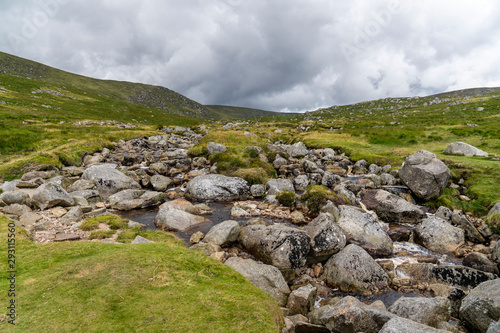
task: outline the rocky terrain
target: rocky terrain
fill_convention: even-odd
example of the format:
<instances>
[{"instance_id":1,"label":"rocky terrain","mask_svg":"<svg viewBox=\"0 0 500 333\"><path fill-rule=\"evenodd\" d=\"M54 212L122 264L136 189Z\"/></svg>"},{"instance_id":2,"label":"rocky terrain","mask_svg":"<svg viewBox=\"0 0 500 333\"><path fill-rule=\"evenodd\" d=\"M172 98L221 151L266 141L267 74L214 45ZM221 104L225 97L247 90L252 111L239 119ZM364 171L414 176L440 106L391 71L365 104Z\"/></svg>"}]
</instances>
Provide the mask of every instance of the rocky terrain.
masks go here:
<instances>
[{"instance_id":1,"label":"rocky terrain","mask_svg":"<svg viewBox=\"0 0 500 333\"><path fill-rule=\"evenodd\" d=\"M112 150L107 149L84 157L82 166L34 170L26 173L20 179L2 184L0 199L1 212L26 229L36 242L88 240L91 233L80 227L91 217L148 208L155 211L154 226L168 232L182 232L190 236L191 247L228 265L274 298L283 308L286 325L284 332L498 332L500 315L500 280L498 274L500 247L499 237L480 219L441 206L436 212L420 204L438 197L447 186L461 186L450 183L450 169L432 153L421 150L408 157L400 170L389 165L380 166L360 160L355 163L347 156L332 149L310 149L300 142L291 145L271 141L266 147L245 147L259 154L261 162L272 164L278 176L262 184L250 184L242 178L225 176L217 173L217 166L204 157L193 157L187 152L204 137L187 128L164 129L165 134L117 142ZM207 220L213 212L210 206L214 201L230 207L230 216L219 224ZM228 148L212 141L205 146L210 156L222 153ZM460 154L481 153L459 143L450 148L450 152ZM99 241L116 243L119 232ZM199 227L208 223L212 227L204 234ZM129 227L139 227L135 221L129 221ZM134 242L149 242L139 236ZM490 214L498 213L498 203ZM100 224L99 229L106 230L110 227ZM393 295L389 302L383 295Z\"/></svg>"}]
</instances>

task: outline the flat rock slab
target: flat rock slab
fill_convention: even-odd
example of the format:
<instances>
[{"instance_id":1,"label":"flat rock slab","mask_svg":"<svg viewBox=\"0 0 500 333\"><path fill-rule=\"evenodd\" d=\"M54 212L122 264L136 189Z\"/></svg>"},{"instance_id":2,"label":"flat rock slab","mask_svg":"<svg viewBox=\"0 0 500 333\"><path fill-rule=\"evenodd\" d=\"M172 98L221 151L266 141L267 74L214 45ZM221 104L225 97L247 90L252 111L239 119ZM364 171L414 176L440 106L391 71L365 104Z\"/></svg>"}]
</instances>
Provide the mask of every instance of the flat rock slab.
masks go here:
<instances>
[{"instance_id":1,"label":"flat rock slab","mask_svg":"<svg viewBox=\"0 0 500 333\"><path fill-rule=\"evenodd\" d=\"M79 240L81 239L79 235L63 233L57 233L55 236L54 242L73 241Z\"/></svg>"}]
</instances>

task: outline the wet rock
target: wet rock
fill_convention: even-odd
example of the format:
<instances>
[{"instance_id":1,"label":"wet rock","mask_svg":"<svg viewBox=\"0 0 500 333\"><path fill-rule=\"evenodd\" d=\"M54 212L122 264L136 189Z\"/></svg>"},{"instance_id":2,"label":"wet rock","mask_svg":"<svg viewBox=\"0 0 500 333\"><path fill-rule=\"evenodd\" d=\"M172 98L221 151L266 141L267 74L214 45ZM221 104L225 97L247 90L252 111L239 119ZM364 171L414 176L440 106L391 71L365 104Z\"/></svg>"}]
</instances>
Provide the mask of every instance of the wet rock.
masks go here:
<instances>
[{"instance_id":1,"label":"wet rock","mask_svg":"<svg viewBox=\"0 0 500 333\"><path fill-rule=\"evenodd\" d=\"M416 241L420 244L433 251L443 253L452 253L464 244L465 240L464 237L464 233L462 229L454 227L442 219L437 217L431 217L421 221L415 230L417 236Z\"/></svg>"},{"instance_id":2,"label":"wet rock","mask_svg":"<svg viewBox=\"0 0 500 333\"><path fill-rule=\"evenodd\" d=\"M491 324L498 321L500 318L500 278L482 283L471 291L463 300L460 310L460 317L471 331L478 332L486 332Z\"/></svg>"},{"instance_id":3,"label":"wet rock","mask_svg":"<svg viewBox=\"0 0 500 333\"><path fill-rule=\"evenodd\" d=\"M413 230L406 226L402 225L391 225L389 230L387 233L393 242L405 242L409 241Z\"/></svg>"},{"instance_id":4,"label":"wet rock","mask_svg":"<svg viewBox=\"0 0 500 333\"><path fill-rule=\"evenodd\" d=\"M449 300L443 297L427 298L413 297L401 297L387 310L393 313L397 315L397 316L412 320L428 326L437 327L442 322L447 322L450 318L450 313L449 309L451 304Z\"/></svg>"},{"instance_id":5,"label":"wet rock","mask_svg":"<svg viewBox=\"0 0 500 333\"><path fill-rule=\"evenodd\" d=\"M227 246L234 242L238 239L240 231L240 227L238 221L228 220L214 226L210 230L206 235L203 240L204 242L209 243L215 244L223 247Z\"/></svg>"},{"instance_id":6,"label":"wet rock","mask_svg":"<svg viewBox=\"0 0 500 333\"><path fill-rule=\"evenodd\" d=\"M162 204L155 218L154 223L158 228L168 231L186 231L196 225L203 223L208 222L204 217L198 216L176 209L170 208L168 205Z\"/></svg>"},{"instance_id":7,"label":"wet rock","mask_svg":"<svg viewBox=\"0 0 500 333\"><path fill-rule=\"evenodd\" d=\"M294 315L299 314L306 315L310 312L314 305L316 298L317 290L318 289L309 284L292 291L288 298L287 307L289 310L289 315Z\"/></svg>"},{"instance_id":8,"label":"wet rock","mask_svg":"<svg viewBox=\"0 0 500 333\"><path fill-rule=\"evenodd\" d=\"M186 189L186 196L194 200L203 201L210 200L221 201L242 200L250 195L250 188L248 184L244 179L236 177L231 177L215 174L200 176L195 178L188 183Z\"/></svg>"},{"instance_id":9,"label":"wet rock","mask_svg":"<svg viewBox=\"0 0 500 333\"><path fill-rule=\"evenodd\" d=\"M35 190L32 200L34 205L38 207L42 210L56 206L62 206L66 207L71 206L75 203L73 199L61 186L53 183L49 183L41 186Z\"/></svg>"},{"instance_id":10,"label":"wet rock","mask_svg":"<svg viewBox=\"0 0 500 333\"><path fill-rule=\"evenodd\" d=\"M403 168L400 170L399 175L404 184L409 187L416 196L426 201L433 200L439 196L447 185L450 177L450 170L443 162L436 158L436 155L424 150L420 150L419 152L406 158Z\"/></svg>"},{"instance_id":11,"label":"wet rock","mask_svg":"<svg viewBox=\"0 0 500 333\"><path fill-rule=\"evenodd\" d=\"M382 228L378 222L369 214L355 207L349 206L339 206L340 214L339 220L337 222L342 229L347 238L348 243L358 245L362 247L371 255L377 257L382 257L391 256L393 252L393 245L392 241L386 232Z\"/></svg>"},{"instance_id":12,"label":"wet rock","mask_svg":"<svg viewBox=\"0 0 500 333\"><path fill-rule=\"evenodd\" d=\"M427 216L420 208L399 197L384 190L366 190L361 193L361 200L368 210L374 210L377 214L379 218L386 222L411 223L417 223Z\"/></svg>"},{"instance_id":13,"label":"wet rock","mask_svg":"<svg viewBox=\"0 0 500 333\"><path fill-rule=\"evenodd\" d=\"M223 145L218 143L213 142L209 142L207 145L207 149L210 155L223 153L227 150L226 146Z\"/></svg>"},{"instance_id":14,"label":"wet rock","mask_svg":"<svg viewBox=\"0 0 500 333\"><path fill-rule=\"evenodd\" d=\"M331 333L331 330L323 326L311 324L306 322L298 322L295 326L294 331L295 329L295 333Z\"/></svg>"},{"instance_id":15,"label":"wet rock","mask_svg":"<svg viewBox=\"0 0 500 333\"><path fill-rule=\"evenodd\" d=\"M484 254L476 252L473 252L465 257L463 261L463 265L469 267L482 271L494 274L499 275L499 271L497 265L493 262Z\"/></svg>"},{"instance_id":16,"label":"wet rock","mask_svg":"<svg viewBox=\"0 0 500 333\"><path fill-rule=\"evenodd\" d=\"M322 213L305 227L304 230L311 239L311 249L309 254L315 262L321 262L326 260L336 253L343 249L346 245L346 236L340 227L326 214Z\"/></svg>"},{"instance_id":17,"label":"wet rock","mask_svg":"<svg viewBox=\"0 0 500 333\"><path fill-rule=\"evenodd\" d=\"M471 156L475 156L488 157L489 155L488 153L481 150L469 144L462 142L456 142L447 146L443 152L455 155Z\"/></svg>"},{"instance_id":18,"label":"wet rock","mask_svg":"<svg viewBox=\"0 0 500 333\"><path fill-rule=\"evenodd\" d=\"M191 235L190 239L190 243L193 244L197 244L204 238L204 234L200 231L197 232Z\"/></svg>"},{"instance_id":19,"label":"wet rock","mask_svg":"<svg viewBox=\"0 0 500 333\"><path fill-rule=\"evenodd\" d=\"M94 182L96 188L102 196L106 197L126 189L141 189L140 185L124 174L116 169L114 165L105 164L103 165L92 166L86 169L81 178Z\"/></svg>"},{"instance_id":20,"label":"wet rock","mask_svg":"<svg viewBox=\"0 0 500 333\"><path fill-rule=\"evenodd\" d=\"M288 179L271 179L267 181L266 186L266 193L269 195L277 195L279 192L284 191L290 191L294 192L295 190L294 186L292 181Z\"/></svg>"},{"instance_id":21,"label":"wet rock","mask_svg":"<svg viewBox=\"0 0 500 333\"><path fill-rule=\"evenodd\" d=\"M347 291L358 292L366 294L376 293L388 289L390 281L389 277L382 268L367 252L357 245L351 244L336 254L331 257L325 265L325 274L328 284L337 287L343 291Z\"/></svg>"},{"instance_id":22,"label":"wet rock","mask_svg":"<svg viewBox=\"0 0 500 333\"><path fill-rule=\"evenodd\" d=\"M269 226L257 225L251 225L242 228L240 233L239 242L244 246L247 251L266 264L270 264L282 270L287 270L301 268L305 266L310 247L310 238L305 232L298 229L287 227L283 225L273 225Z\"/></svg>"},{"instance_id":23,"label":"wet rock","mask_svg":"<svg viewBox=\"0 0 500 333\"><path fill-rule=\"evenodd\" d=\"M399 317L395 317L386 323L382 328L379 333L416 333L414 332L423 333L446 333L449 331L434 328L423 324L421 324L411 320Z\"/></svg>"},{"instance_id":24,"label":"wet rock","mask_svg":"<svg viewBox=\"0 0 500 333\"><path fill-rule=\"evenodd\" d=\"M280 306L285 306L287 303L288 295L290 294L290 290L280 271L276 267L264 264L257 263L256 261L249 259L244 259L236 257L232 257L227 260L225 264L241 274L256 286L272 296Z\"/></svg>"}]
</instances>

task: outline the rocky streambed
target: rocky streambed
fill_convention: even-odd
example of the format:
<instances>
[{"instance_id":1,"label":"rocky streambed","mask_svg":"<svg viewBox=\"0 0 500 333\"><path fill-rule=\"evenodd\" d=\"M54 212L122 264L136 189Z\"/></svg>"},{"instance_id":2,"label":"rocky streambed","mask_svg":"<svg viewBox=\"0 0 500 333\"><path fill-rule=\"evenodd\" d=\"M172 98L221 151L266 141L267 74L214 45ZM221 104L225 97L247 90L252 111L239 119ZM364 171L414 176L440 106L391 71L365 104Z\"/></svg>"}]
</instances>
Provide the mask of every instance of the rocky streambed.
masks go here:
<instances>
[{"instance_id":1,"label":"rocky streambed","mask_svg":"<svg viewBox=\"0 0 500 333\"><path fill-rule=\"evenodd\" d=\"M497 276L500 259L500 242L484 222L469 215L443 207L435 211L418 203L438 197L446 186L464 186L451 183L449 168L432 153L421 150L408 158L400 171L388 166L369 165L362 160L355 163L343 154L330 148L313 150L300 143L289 145L278 142L262 147L246 147L257 152L262 163L271 163L279 177L262 184L249 184L244 179L217 174L217 167L204 157L190 157L187 152L203 137L187 129L177 129L176 133L168 132L163 135L118 142L113 150L107 149L85 157L83 165L28 172L21 179L3 184L0 204L3 213L29 232L37 242L87 240L90 232L81 230L82 221L93 216L115 213L130 220L129 225L143 225L175 233L196 249L230 266L273 297L283 308L286 319L285 332L437 332L444 331L497 332L500 318L500 281ZM210 155L224 153L226 146L210 142L206 147ZM322 191L311 191L311 186L321 186ZM275 152L271 161L264 151ZM116 242L116 237L102 241Z\"/></svg>"}]
</instances>

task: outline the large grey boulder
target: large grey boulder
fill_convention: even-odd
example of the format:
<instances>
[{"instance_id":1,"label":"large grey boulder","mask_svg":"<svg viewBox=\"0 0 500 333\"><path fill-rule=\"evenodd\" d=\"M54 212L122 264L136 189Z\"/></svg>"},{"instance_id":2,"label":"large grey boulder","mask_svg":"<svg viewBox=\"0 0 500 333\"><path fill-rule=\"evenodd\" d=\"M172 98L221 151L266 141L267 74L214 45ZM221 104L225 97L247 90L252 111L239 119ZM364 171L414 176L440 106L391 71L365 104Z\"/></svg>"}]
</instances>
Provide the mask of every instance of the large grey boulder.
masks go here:
<instances>
[{"instance_id":1,"label":"large grey boulder","mask_svg":"<svg viewBox=\"0 0 500 333\"><path fill-rule=\"evenodd\" d=\"M23 191L13 191L15 192L10 192L2 193L0 196L0 200L4 202L7 205L17 204L24 205L30 205L31 201L29 194Z\"/></svg>"},{"instance_id":2,"label":"large grey boulder","mask_svg":"<svg viewBox=\"0 0 500 333\"><path fill-rule=\"evenodd\" d=\"M465 243L464 231L461 229L453 226L442 219L434 216L423 220L418 224L415 230L417 236L416 241L427 248L433 251L443 253L452 253Z\"/></svg>"},{"instance_id":3,"label":"large grey boulder","mask_svg":"<svg viewBox=\"0 0 500 333\"><path fill-rule=\"evenodd\" d=\"M257 225L251 225L242 228L240 233L239 242L244 246L247 251L266 264L270 264L282 270L287 270L301 268L305 266L310 248L310 238L305 232L295 228L288 227L283 225L276 224L271 226Z\"/></svg>"},{"instance_id":4,"label":"large grey boulder","mask_svg":"<svg viewBox=\"0 0 500 333\"><path fill-rule=\"evenodd\" d=\"M209 142L207 145L207 149L210 155L215 154L217 154L225 152L227 149L227 147L221 144L213 142Z\"/></svg>"},{"instance_id":5,"label":"large grey boulder","mask_svg":"<svg viewBox=\"0 0 500 333\"><path fill-rule=\"evenodd\" d=\"M151 206L157 205L164 202L166 198L165 193L149 191L141 190L134 190L130 189L128 190L124 190L114 194L109 197L106 202L111 208L124 211L131 210L138 208L143 208Z\"/></svg>"},{"instance_id":6,"label":"large grey boulder","mask_svg":"<svg viewBox=\"0 0 500 333\"><path fill-rule=\"evenodd\" d=\"M429 326L436 327L442 322L446 322L451 318L450 309L451 303L447 298L441 297L430 298L418 297L401 297L387 310L395 314L400 317L406 318Z\"/></svg>"},{"instance_id":7,"label":"large grey boulder","mask_svg":"<svg viewBox=\"0 0 500 333\"><path fill-rule=\"evenodd\" d=\"M478 332L486 332L491 324L500 320L500 279L493 280L482 283L471 291L463 300L460 310L460 317L471 331Z\"/></svg>"},{"instance_id":8,"label":"large grey boulder","mask_svg":"<svg viewBox=\"0 0 500 333\"><path fill-rule=\"evenodd\" d=\"M95 182L95 189L98 190L102 197L106 197L126 189L141 189L140 185L132 179L116 169L113 164L100 165L92 166L86 169L82 176L83 179Z\"/></svg>"},{"instance_id":9,"label":"large grey boulder","mask_svg":"<svg viewBox=\"0 0 500 333\"><path fill-rule=\"evenodd\" d=\"M422 219L426 218L426 214L417 206L409 202L398 196L383 190L366 190L361 193L361 200L367 209L375 211L380 219L386 222L409 223L417 223Z\"/></svg>"},{"instance_id":10,"label":"large grey boulder","mask_svg":"<svg viewBox=\"0 0 500 333\"><path fill-rule=\"evenodd\" d=\"M382 268L367 252L357 245L351 244L338 253L332 256L325 265L325 275L328 284L339 288L340 290L350 292L358 292L366 294L376 293L388 289L390 281L389 277Z\"/></svg>"},{"instance_id":11,"label":"large grey boulder","mask_svg":"<svg viewBox=\"0 0 500 333\"><path fill-rule=\"evenodd\" d=\"M196 177L187 184L186 191L186 196L194 200L203 201L209 200L220 201L229 201L243 199L250 195L250 188L248 184L244 179L237 177L228 177L223 175L213 174L208 175L204 175Z\"/></svg>"},{"instance_id":12,"label":"large grey boulder","mask_svg":"<svg viewBox=\"0 0 500 333\"><path fill-rule=\"evenodd\" d=\"M259 288L273 297L281 307L287 305L287 300L290 290L282 274L277 268L270 265L262 264L250 259L244 259L237 257L231 257L224 263L242 275Z\"/></svg>"},{"instance_id":13,"label":"large grey boulder","mask_svg":"<svg viewBox=\"0 0 500 333\"><path fill-rule=\"evenodd\" d=\"M419 152L406 158L403 166L399 173L400 178L406 186L408 186L415 195L420 198L427 201L433 200L439 196L447 185L451 174L449 168L432 153L421 149Z\"/></svg>"},{"instance_id":14,"label":"large grey boulder","mask_svg":"<svg viewBox=\"0 0 500 333\"><path fill-rule=\"evenodd\" d=\"M358 245L365 249L370 255L377 257L385 257L393 255L393 243L391 239L378 222L369 214L353 206L341 206L339 206L340 212L340 216L337 222L347 237L347 242L349 243Z\"/></svg>"},{"instance_id":15,"label":"large grey boulder","mask_svg":"<svg viewBox=\"0 0 500 333\"><path fill-rule=\"evenodd\" d=\"M170 178L162 175L155 175L150 178L150 183L152 187L153 187L155 191L159 191L163 192L166 191L173 182L174 181Z\"/></svg>"},{"instance_id":16,"label":"large grey boulder","mask_svg":"<svg viewBox=\"0 0 500 333\"><path fill-rule=\"evenodd\" d=\"M204 238L203 241L207 243L210 243L218 245L222 247L229 245L237 240L240 232L240 227L238 221L229 220L218 224L211 228Z\"/></svg>"},{"instance_id":17,"label":"large grey boulder","mask_svg":"<svg viewBox=\"0 0 500 333\"><path fill-rule=\"evenodd\" d=\"M346 237L339 225L335 223L329 215L325 213L322 213L307 225L304 230L311 239L311 249L309 254L313 259L313 261L320 262L327 260L329 257L343 249L346 245Z\"/></svg>"},{"instance_id":18,"label":"large grey boulder","mask_svg":"<svg viewBox=\"0 0 500 333\"><path fill-rule=\"evenodd\" d=\"M203 217L194 215L181 210L176 209L172 208L167 205L163 204L160 208L155 218L154 223L158 228L168 231L186 231L195 226L202 223L209 222Z\"/></svg>"},{"instance_id":19,"label":"large grey boulder","mask_svg":"<svg viewBox=\"0 0 500 333\"><path fill-rule=\"evenodd\" d=\"M306 146L301 142L299 142L292 145L286 147L286 153L291 157L302 157L308 154L310 152L309 151Z\"/></svg>"},{"instance_id":20,"label":"large grey boulder","mask_svg":"<svg viewBox=\"0 0 500 333\"><path fill-rule=\"evenodd\" d=\"M481 150L469 144L462 142L456 142L447 146L443 152L446 153L457 155L471 156L475 156L488 157L489 155L488 153Z\"/></svg>"},{"instance_id":21,"label":"large grey boulder","mask_svg":"<svg viewBox=\"0 0 500 333\"><path fill-rule=\"evenodd\" d=\"M399 317L395 317L386 323L378 333L417 333L415 332L422 333L446 333L449 331L434 328L423 324L421 324L411 320Z\"/></svg>"},{"instance_id":22,"label":"large grey boulder","mask_svg":"<svg viewBox=\"0 0 500 333\"><path fill-rule=\"evenodd\" d=\"M346 296L334 305L323 306L315 309L308 314L309 321L313 324L326 326L332 332L336 333L353 332L378 333L384 324L393 318L397 318L394 314L374 308L363 303L357 299L351 296Z\"/></svg>"},{"instance_id":23,"label":"large grey boulder","mask_svg":"<svg viewBox=\"0 0 500 333\"><path fill-rule=\"evenodd\" d=\"M42 185L36 189L33 195L32 200L33 204L38 207L42 210L56 206L62 206L66 207L74 205L74 201L72 197L60 186L56 184L52 183L48 183Z\"/></svg>"},{"instance_id":24,"label":"large grey boulder","mask_svg":"<svg viewBox=\"0 0 500 333\"><path fill-rule=\"evenodd\" d=\"M266 186L266 191L268 195L275 195L282 191L295 191L294 185L291 179L271 179L267 181Z\"/></svg>"}]
</instances>

